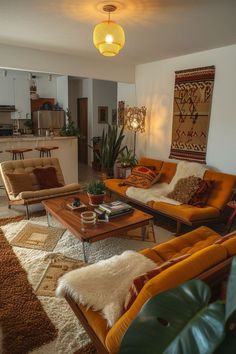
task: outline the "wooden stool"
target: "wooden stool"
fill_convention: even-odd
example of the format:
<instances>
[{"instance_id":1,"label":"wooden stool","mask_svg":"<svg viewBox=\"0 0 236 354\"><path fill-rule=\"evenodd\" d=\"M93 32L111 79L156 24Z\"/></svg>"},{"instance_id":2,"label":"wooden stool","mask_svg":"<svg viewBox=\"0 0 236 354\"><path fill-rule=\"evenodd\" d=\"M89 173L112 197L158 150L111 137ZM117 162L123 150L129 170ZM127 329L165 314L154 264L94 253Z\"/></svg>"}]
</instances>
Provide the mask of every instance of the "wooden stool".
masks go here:
<instances>
[{"instance_id":1,"label":"wooden stool","mask_svg":"<svg viewBox=\"0 0 236 354\"><path fill-rule=\"evenodd\" d=\"M40 157L44 157L46 154L46 157L51 157L51 150L55 150L59 148L56 146L42 146L44 147L39 147L35 148L35 150L40 151Z\"/></svg>"},{"instance_id":2,"label":"wooden stool","mask_svg":"<svg viewBox=\"0 0 236 354\"><path fill-rule=\"evenodd\" d=\"M12 160L19 160L17 159L22 160L20 159L24 160L24 153L27 152L32 151L32 149L26 148L18 148L14 149L15 148L7 150L5 151L8 152L12 153Z\"/></svg>"}]
</instances>

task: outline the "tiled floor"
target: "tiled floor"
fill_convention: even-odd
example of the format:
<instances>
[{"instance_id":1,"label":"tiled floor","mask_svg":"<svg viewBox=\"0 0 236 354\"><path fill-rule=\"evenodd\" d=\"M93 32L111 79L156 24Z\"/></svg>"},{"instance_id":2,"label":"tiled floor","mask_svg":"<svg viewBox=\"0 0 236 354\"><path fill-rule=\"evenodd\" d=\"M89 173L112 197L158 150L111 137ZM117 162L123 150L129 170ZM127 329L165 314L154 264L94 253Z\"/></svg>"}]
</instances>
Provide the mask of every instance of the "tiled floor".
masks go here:
<instances>
[{"instance_id":1,"label":"tiled floor","mask_svg":"<svg viewBox=\"0 0 236 354\"><path fill-rule=\"evenodd\" d=\"M8 209L7 197L5 196L0 196L0 217L8 217L15 216L21 214L25 214L25 207L23 206L14 206L10 209ZM83 188L84 187L85 187L88 182L94 179L98 179L98 172L94 171L90 166L82 164L79 164L79 182ZM30 207L30 211L32 212L40 210L42 210L42 208L41 204L36 204L38 205L31 205Z\"/></svg>"}]
</instances>

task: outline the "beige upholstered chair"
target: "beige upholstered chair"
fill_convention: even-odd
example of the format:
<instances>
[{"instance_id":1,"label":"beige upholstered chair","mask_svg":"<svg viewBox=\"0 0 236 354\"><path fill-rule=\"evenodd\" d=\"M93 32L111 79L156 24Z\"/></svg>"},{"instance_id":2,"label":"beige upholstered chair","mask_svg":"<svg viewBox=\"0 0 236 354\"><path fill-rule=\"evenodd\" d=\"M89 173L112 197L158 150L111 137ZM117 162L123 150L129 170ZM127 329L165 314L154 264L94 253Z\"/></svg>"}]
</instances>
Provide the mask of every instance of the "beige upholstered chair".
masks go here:
<instances>
[{"instance_id":1,"label":"beige upholstered chair","mask_svg":"<svg viewBox=\"0 0 236 354\"><path fill-rule=\"evenodd\" d=\"M59 196L67 195L76 193L80 190L80 186L78 183L74 183L66 185L64 179L59 162L57 158L36 158L30 159L13 161L13 160L0 163L0 171L7 195L9 202L9 209L13 205L26 205L26 214L29 219L29 205L41 202L43 200ZM40 189L40 187L33 171L36 168L46 168L49 167L53 167L55 168L58 181L62 186L48 189ZM7 175L8 174L22 174L25 173L29 174L32 185L32 190L27 190L27 188L19 193L20 194L13 193L13 187Z\"/></svg>"}]
</instances>

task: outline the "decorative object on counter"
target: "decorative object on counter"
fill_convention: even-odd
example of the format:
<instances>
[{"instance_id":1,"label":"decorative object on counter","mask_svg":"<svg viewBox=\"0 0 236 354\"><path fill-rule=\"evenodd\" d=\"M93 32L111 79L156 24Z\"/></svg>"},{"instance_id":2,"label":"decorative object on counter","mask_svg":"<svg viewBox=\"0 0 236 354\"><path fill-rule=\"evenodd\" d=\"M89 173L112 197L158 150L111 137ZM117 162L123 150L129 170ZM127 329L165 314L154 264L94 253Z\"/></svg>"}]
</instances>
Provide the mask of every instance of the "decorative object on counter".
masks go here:
<instances>
[{"instance_id":1,"label":"decorative object on counter","mask_svg":"<svg viewBox=\"0 0 236 354\"><path fill-rule=\"evenodd\" d=\"M170 156L168 157L183 160L193 161L201 163L205 163L206 159L207 141L211 106L215 73L215 66L209 66L207 67L190 69L178 71L175 72L174 104L173 111L172 139Z\"/></svg>"},{"instance_id":2,"label":"decorative object on counter","mask_svg":"<svg viewBox=\"0 0 236 354\"><path fill-rule=\"evenodd\" d=\"M93 206L96 206L103 203L105 196L105 186L104 182L100 181L101 180L97 180L89 183L87 187L87 194L89 198L89 204Z\"/></svg>"},{"instance_id":3,"label":"decorative object on counter","mask_svg":"<svg viewBox=\"0 0 236 354\"><path fill-rule=\"evenodd\" d=\"M140 107L129 107L127 106L124 113L125 117L125 122L126 126L129 130L134 132L134 146L133 150L135 156L136 142L136 134L137 132L141 132L141 133L145 132L145 121L147 107L143 106L139 108Z\"/></svg>"},{"instance_id":4,"label":"decorative object on counter","mask_svg":"<svg viewBox=\"0 0 236 354\"><path fill-rule=\"evenodd\" d=\"M120 129L116 126L112 126L108 123L108 129L103 131L101 142L101 150L95 150L95 153L101 165L101 169L103 174L102 178L110 177L114 177L114 166L117 159L119 155L126 147L121 147L121 145L125 135L123 134L124 130L124 126Z\"/></svg>"},{"instance_id":5,"label":"decorative object on counter","mask_svg":"<svg viewBox=\"0 0 236 354\"><path fill-rule=\"evenodd\" d=\"M98 106L98 123L103 124L107 124L108 122L108 106Z\"/></svg>"},{"instance_id":6,"label":"decorative object on counter","mask_svg":"<svg viewBox=\"0 0 236 354\"><path fill-rule=\"evenodd\" d=\"M39 110L53 110L53 104L49 101L47 102L45 102L41 105Z\"/></svg>"},{"instance_id":7,"label":"decorative object on counter","mask_svg":"<svg viewBox=\"0 0 236 354\"><path fill-rule=\"evenodd\" d=\"M26 127L25 133L28 134L32 134L33 124L32 120L31 119L27 119L24 123L25 129Z\"/></svg>"},{"instance_id":8,"label":"decorative object on counter","mask_svg":"<svg viewBox=\"0 0 236 354\"><path fill-rule=\"evenodd\" d=\"M12 148L14 149L9 149L5 151L8 152L12 154L12 160L24 160L24 154L25 152L29 152L33 150L29 148Z\"/></svg>"},{"instance_id":9,"label":"decorative object on counter","mask_svg":"<svg viewBox=\"0 0 236 354\"><path fill-rule=\"evenodd\" d=\"M125 101L119 101L118 104L118 125L120 126L124 126L125 124L125 118L124 114L125 106Z\"/></svg>"},{"instance_id":10,"label":"decorative object on counter","mask_svg":"<svg viewBox=\"0 0 236 354\"><path fill-rule=\"evenodd\" d=\"M95 46L103 56L116 56L123 47L125 43L125 34L123 28L119 24L115 22L110 20L110 13L117 11L117 6L113 4L105 4L100 10L108 14L108 21L103 21L95 26L93 33L93 42ZM119 9L120 11L120 7L118 5Z\"/></svg>"},{"instance_id":11,"label":"decorative object on counter","mask_svg":"<svg viewBox=\"0 0 236 354\"><path fill-rule=\"evenodd\" d=\"M51 151L54 150L58 149L58 146L41 146L43 147L38 147L34 149L40 152L40 158L42 158L46 156L47 157L51 157Z\"/></svg>"},{"instance_id":12,"label":"decorative object on counter","mask_svg":"<svg viewBox=\"0 0 236 354\"><path fill-rule=\"evenodd\" d=\"M66 118L67 116L66 123L62 129L61 128L60 135L63 136L78 136L79 138L80 134L79 129L74 126L74 123L72 119L71 111L67 108L66 113Z\"/></svg>"}]
</instances>

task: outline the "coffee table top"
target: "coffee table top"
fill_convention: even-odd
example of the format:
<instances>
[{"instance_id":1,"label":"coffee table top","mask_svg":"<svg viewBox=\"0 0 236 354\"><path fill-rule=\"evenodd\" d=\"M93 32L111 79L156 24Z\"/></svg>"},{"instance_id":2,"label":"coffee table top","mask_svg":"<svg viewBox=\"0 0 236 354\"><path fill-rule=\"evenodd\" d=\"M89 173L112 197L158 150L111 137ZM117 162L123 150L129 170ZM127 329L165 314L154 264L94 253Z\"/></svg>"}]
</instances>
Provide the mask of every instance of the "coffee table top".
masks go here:
<instances>
[{"instance_id":1,"label":"coffee table top","mask_svg":"<svg viewBox=\"0 0 236 354\"><path fill-rule=\"evenodd\" d=\"M93 242L104 239L111 236L119 236L132 229L148 225L149 221L153 219L153 216L134 208L134 213L116 217L106 223L102 222L98 222L91 228L83 229L80 218L80 215L85 209L72 210L66 205L72 202L75 197L79 198L87 206L87 210L93 210L95 207L90 206L87 194L84 191L73 195L49 199L42 202L47 212L53 216L75 236L81 240L89 242ZM105 201L108 202L112 199L106 197Z\"/></svg>"}]
</instances>

